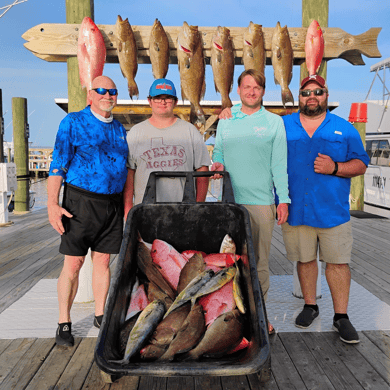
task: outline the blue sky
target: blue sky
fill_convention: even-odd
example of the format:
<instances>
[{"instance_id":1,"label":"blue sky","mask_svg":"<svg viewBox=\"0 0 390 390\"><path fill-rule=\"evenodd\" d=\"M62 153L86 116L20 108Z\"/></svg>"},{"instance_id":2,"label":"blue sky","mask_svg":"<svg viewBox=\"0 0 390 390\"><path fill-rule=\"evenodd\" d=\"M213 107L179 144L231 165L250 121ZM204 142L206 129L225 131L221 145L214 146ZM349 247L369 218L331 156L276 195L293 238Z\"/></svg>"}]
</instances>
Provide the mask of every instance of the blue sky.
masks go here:
<instances>
[{"instance_id":1,"label":"blue sky","mask_svg":"<svg viewBox=\"0 0 390 390\"><path fill-rule=\"evenodd\" d=\"M0 85L3 97L3 112L6 129L5 140L12 141L12 97L23 97L28 99L28 109L30 132L30 140L34 146L53 146L60 121L67 114L54 103L54 98L67 98L67 72L65 63L50 63L37 58L22 45L26 42L21 38L23 33L32 27L42 23L66 23L65 0L29 0L24 3L15 6L0 19ZM95 24L115 24L118 14L124 18L128 17L131 25L152 25L156 17L166 26L181 26L184 20L193 25L208 26L246 27L252 21L267 27L275 27L277 21L289 27L301 27L301 1L281 0L268 1L256 0L237 1L231 0L220 1L200 0L186 3L176 0L164 1L140 1L136 3L128 0L105 1L95 0ZM348 120L351 103L363 101L370 87L374 74L370 72L370 66L381 60L390 57L390 0L329 0L329 27L338 27L353 35L362 34L372 27L382 27L378 40L378 47L382 57L372 59L362 56L366 66L353 66L343 60L339 59L328 62L327 80L330 91L329 102L339 102L340 106L333 112ZM119 90L119 99L129 99L127 92L127 84L120 71L119 64L105 64L104 73L115 81ZM140 99L145 99L150 85L153 79L150 65L140 65L136 78L140 91ZM266 66L267 87L265 101L280 101L280 87L275 85L272 66ZM215 92L211 66L206 66L206 100L220 100L220 95ZM293 77L290 87L296 99L299 80L299 66L293 68ZM168 76L178 88L180 83L177 65L170 65ZM244 67L236 65L233 89L231 96L232 100L239 100L236 93L237 79ZM371 98L377 99L382 97L382 91L377 81ZM12 0L0 0L0 7L10 4Z\"/></svg>"}]
</instances>

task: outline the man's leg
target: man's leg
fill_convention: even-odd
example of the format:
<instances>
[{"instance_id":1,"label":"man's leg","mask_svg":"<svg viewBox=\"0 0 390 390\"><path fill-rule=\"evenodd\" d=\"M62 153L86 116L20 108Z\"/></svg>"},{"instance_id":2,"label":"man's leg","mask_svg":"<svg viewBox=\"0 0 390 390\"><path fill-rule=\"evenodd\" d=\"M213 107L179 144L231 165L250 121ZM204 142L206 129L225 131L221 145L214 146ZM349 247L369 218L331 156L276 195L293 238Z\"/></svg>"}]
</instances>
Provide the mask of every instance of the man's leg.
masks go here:
<instances>
[{"instance_id":1,"label":"man's leg","mask_svg":"<svg viewBox=\"0 0 390 390\"><path fill-rule=\"evenodd\" d=\"M94 295L95 303L95 316L97 317L103 315L107 296L110 284L110 270L109 265L110 259L110 255L108 254L92 251L91 254L93 264L92 285Z\"/></svg>"},{"instance_id":2,"label":"man's leg","mask_svg":"<svg viewBox=\"0 0 390 390\"><path fill-rule=\"evenodd\" d=\"M78 286L78 282L79 272L84 262L85 256L71 256L65 255L64 265L57 283L57 287L59 307L59 323L71 322L70 315L70 311L75 297L77 292Z\"/></svg>"},{"instance_id":3,"label":"man's leg","mask_svg":"<svg viewBox=\"0 0 390 390\"><path fill-rule=\"evenodd\" d=\"M269 277L269 257L273 230L275 221L276 213L275 205L244 205L248 211L250 216L251 227L254 249L256 259L258 276L265 302L267 301L269 286L270 286Z\"/></svg>"},{"instance_id":4,"label":"man's leg","mask_svg":"<svg viewBox=\"0 0 390 390\"><path fill-rule=\"evenodd\" d=\"M300 284L305 303L309 305L316 305L316 285L318 274L318 267L316 259L307 263L297 262L297 271Z\"/></svg>"},{"instance_id":5,"label":"man's leg","mask_svg":"<svg viewBox=\"0 0 390 390\"><path fill-rule=\"evenodd\" d=\"M348 264L331 264L327 263L325 274L329 286L332 297L334 309L335 313L339 313L346 314L348 306L349 296L351 281L351 276L350 269Z\"/></svg>"}]
</instances>

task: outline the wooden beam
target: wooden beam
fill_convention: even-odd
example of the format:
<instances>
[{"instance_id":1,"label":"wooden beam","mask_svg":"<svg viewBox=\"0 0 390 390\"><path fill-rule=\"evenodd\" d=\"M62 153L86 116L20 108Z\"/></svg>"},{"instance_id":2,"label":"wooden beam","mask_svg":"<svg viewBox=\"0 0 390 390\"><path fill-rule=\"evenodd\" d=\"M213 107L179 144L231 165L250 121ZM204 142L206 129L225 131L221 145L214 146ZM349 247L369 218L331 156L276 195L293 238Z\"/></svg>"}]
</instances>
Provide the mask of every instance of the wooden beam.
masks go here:
<instances>
[{"instance_id":1,"label":"wooden beam","mask_svg":"<svg viewBox=\"0 0 390 390\"><path fill-rule=\"evenodd\" d=\"M25 32L22 36L27 42L23 45L38 57L47 61L63 62L65 58L77 56L77 40L79 32L80 24L40 24ZM362 63L361 54L371 58L381 58L377 45L377 37L382 28L372 28L360 35L352 35L339 28L324 28L325 49L324 60L343 58L354 64L358 65ZM137 43L139 63L150 63L149 52L149 39L151 26L132 26ZM305 58L304 46L307 28L289 27L289 32L294 52L294 65L301 65ZM105 41L107 52L106 62L113 63L118 63L115 25L97 25L101 31ZM243 34L247 27L229 27L233 41L236 60L236 64L241 64L243 48ZM178 34L181 27L171 27L164 27L168 37L170 46L170 63L177 63L176 51ZM203 41L206 64L211 56L211 39L217 27L199 27ZM265 47L267 59L267 64L271 64L271 41L274 28L263 28L265 40ZM352 51L353 55L349 58L348 53Z\"/></svg>"}]
</instances>

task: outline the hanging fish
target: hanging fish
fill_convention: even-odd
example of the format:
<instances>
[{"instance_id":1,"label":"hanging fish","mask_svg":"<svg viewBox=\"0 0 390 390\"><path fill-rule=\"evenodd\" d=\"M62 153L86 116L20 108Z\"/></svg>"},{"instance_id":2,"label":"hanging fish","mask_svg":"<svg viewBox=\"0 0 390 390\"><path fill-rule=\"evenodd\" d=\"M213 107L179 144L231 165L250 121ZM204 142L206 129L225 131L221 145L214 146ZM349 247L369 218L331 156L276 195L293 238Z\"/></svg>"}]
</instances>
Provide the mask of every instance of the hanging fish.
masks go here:
<instances>
[{"instance_id":1,"label":"hanging fish","mask_svg":"<svg viewBox=\"0 0 390 390\"><path fill-rule=\"evenodd\" d=\"M324 39L321 27L317 21L313 20L308 28L305 43L306 66L308 70L309 76L311 76L318 73L322 60L324 52Z\"/></svg>"},{"instance_id":2,"label":"hanging fish","mask_svg":"<svg viewBox=\"0 0 390 390\"><path fill-rule=\"evenodd\" d=\"M281 27L278 21L272 37L272 63L274 70L275 83L281 86L282 90L282 101L284 108L287 102L294 104L293 96L288 86L290 83L292 78L293 60L293 51L287 26Z\"/></svg>"},{"instance_id":3,"label":"hanging fish","mask_svg":"<svg viewBox=\"0 0 390 390\"><path fill-rule=\"evenodd\" d=\"M168 38L165 31L163 27L158 19L156 19L152 27L150 36L149 47L149 52L153 75L155 79L160 79L165 77L168 71L169 57L170 53L169 48L169 43Z\"/></svg>"},{"instance_id":4,"label":"hanging fish","mask_svg":"<svg viewBox=\"0 0 390 390\"><path fill-rule=\"evenodd\" d=\"M232 103L229 96L233 85L234 67L234 56L232 40L230 36L230 30L225 27L218 26L217 30L212 38L211 53L211 62L214 78L215 88L221 95L222 102L221 109L222 110L228 107L232 107Z\"/></svg>"},{"instance_id":5,"label":"hanging fish","mask_svg":"<svg viewBox=\"0 0 390 390\"><path fill-rule=\"evenodd\" d=\"M117 46L117 50L120 67L123 75L128 80L128 89L130 97L139 96L138 86L135 81L135 77L138 69L137 54L137 46L133 31L127 18L124 21L119 15L115 26L116 30L116 36L118 41Z\"/></svg>"},{"instance_id":6,"label":"hanging fish","mask_svg":"<svg viewBox=\"0 0 390 390\"><path fill-rule=\"evenodd\" d=\"M78 49L77 56L78 60L80 81L82 87L88 90L92 89L92 81L97 77L102 75L105 61L106 59L106 49L103 36L98 28L91 18L85 17L82 22L80 28L78 40Z\"/></svg>"},{"instance_id":7,"label":"hanging fish","mask_svg":"<svg viewBox=\"0 0 390 390\"><path fill-rule=\"evenodd\" d=\"M205 62L203 52L203 48L201 36L197 26L189 26L185 21L179 32L177 42L177 54L181 85L181 94L183 100L188 99L191 104L190 121L199 128L205 124L205 118L203 110L200 105L200 101L203 97L205 92Z\"/></svg>"},{"instance_id":8,"label":"hanging fish","mask_svg":"<svg viewBox=\"0 0 390 390\"><path fill-rule=\"evenodd\" d=\"M265 70L266 61L266 57L264 43L264 37L261 24L256 24L251 21L249 25L244 34L243 51L243 62L245 70L251 69L255 69L264 74Z\"/></svg>"}]
</instances>

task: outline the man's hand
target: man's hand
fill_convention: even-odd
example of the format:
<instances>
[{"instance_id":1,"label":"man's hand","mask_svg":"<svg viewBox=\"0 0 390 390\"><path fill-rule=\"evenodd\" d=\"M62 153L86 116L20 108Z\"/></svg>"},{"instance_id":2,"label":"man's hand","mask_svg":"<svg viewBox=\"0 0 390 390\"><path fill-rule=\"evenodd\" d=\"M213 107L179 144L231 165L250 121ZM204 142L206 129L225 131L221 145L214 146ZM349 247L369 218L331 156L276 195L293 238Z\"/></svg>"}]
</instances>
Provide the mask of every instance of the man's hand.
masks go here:
<instances>
[{"instance_id":1,"label":"man's hand","mask_svg":"<svg viewBox=\"0 0 390 390\"><path fill-rule=\"evenodd\" d=\"M210 169L210 171L224 171L224 165L222 163L216 162L214 163L213 163ZM210 178L214 180L222 178L224 176L217 174L215 174Z\"/></svg>"},{"instance_id":2,"label":"man's hand","mask_svg":"<svg viewBox=\"0 0 390 390\"><path fill-rule=\"evenodd\" d=\"M231 109L232 108L228 107L226 108L220 112L219 117L217 118L222 119L227 119L232 118Z\"/></svg>"},{"instance_id":3,"label":"man's hand","mask_svg":"<svg viewBox=\"0 0 390 390\"><path fill-rule=\"evenodd\" d=\"M323 174L330 175L332 174L335 168L335 163L329 156L319 153L317 158L315 159L314 164L314 171L317 173Z\"/></svg>"},{"instance_id":4,"label":"man's hand","mask_svg":"<svg viewBox=\"0 0 390 390\"><path fill-rule=\"evenodd\" d=\"M48 205L48 215L49 221L53 228L61 235L65 232L64 225L63 227L62 220L62 215L64 215L69 218L73 218L73 215L68 212L68 211L61 207L57 204L50 204L52 205Z\"/></svg>"},{"instance_id":5,"label":"man's hand","mask_svg":"<svg viewBox=\"0 0 390 390\"><path fill-rule=\"evenodd\" d=\"M280 225L286 222L287 221L289 212L288 211L288 204L286 203L280 203L277 207L277 214L278 220L277 225Z\"/></svg>"}]
</instances>

